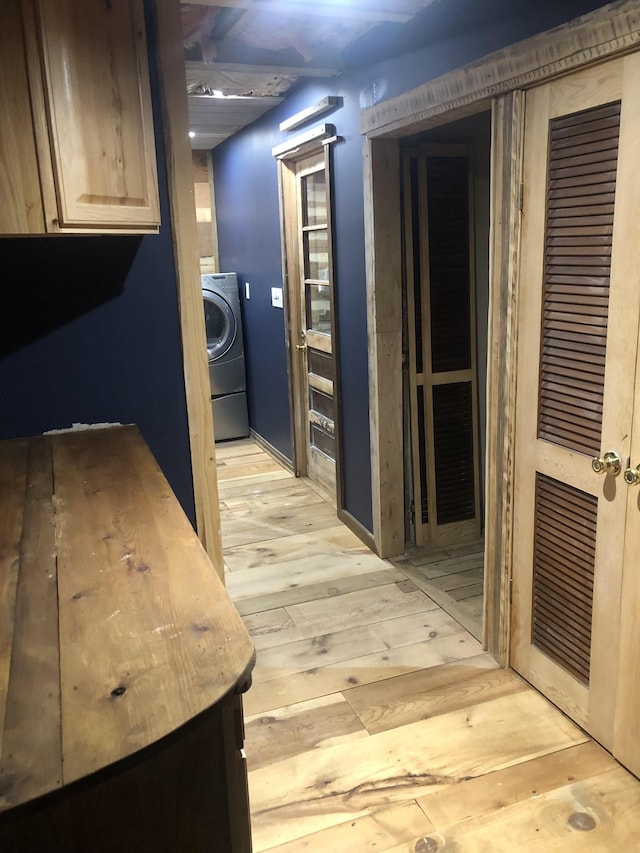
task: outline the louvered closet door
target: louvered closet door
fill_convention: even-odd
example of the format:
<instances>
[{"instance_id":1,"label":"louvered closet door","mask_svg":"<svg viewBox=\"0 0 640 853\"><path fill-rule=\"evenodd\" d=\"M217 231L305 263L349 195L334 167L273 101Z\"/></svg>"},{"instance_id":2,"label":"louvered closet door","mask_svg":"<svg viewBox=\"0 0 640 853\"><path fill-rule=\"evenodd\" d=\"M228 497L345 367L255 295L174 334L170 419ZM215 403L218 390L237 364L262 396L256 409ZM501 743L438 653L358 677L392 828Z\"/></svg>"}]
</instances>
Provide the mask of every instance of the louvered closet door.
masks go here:
<instances>
[{"instance_id":1,"label":"louvered closet door","mask_svg":"<svg viewBox=\"0 0 640 853\"><path fill-rule=\"evenodd\" d=\"M523 232L520 274L514 533L512 660L515 668L606 746L613 748L619 666L620 611L629 488L622 477L630 452L640 299L640 183L638 179L640 120L640 57L632 56L563 78L527 93L526 109ZM620 475L594 473L591 459L615 450L623 460Z\"/></svg>"},{"instance_id":2,"label":"louvered closet door","mask_svg":"<svg viewBox=\"0 0 640 853\"><path fill-rule=\"evenodd\" d=\"M404 183L404 231L409 350L409 374L415 545L454 544L479 538L481 529L479 487L475 294L471 185L468 152L464 146L442 144L407 150L403 159Z\"/></svg>"}]
</instances>

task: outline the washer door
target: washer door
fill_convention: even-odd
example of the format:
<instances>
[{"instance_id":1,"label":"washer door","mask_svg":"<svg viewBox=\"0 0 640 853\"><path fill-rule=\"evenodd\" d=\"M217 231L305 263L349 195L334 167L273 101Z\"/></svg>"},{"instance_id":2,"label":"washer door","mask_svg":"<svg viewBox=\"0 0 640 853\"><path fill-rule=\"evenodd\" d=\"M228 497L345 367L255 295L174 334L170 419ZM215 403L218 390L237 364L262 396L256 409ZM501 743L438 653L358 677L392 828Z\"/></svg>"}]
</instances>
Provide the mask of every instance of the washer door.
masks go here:
<instances>
[{"instance_id":1,"label":"washer door","mask_svg":"<svg viewBox=\"0 0 640 853\"><path fill-rule=\"evenodd\" d=\"M219 359L227 353L235 341L237 330L237 322L231 307L221 295L211 291L203 291L208 358L210 363Z\"/></svg>"}]
</instances>

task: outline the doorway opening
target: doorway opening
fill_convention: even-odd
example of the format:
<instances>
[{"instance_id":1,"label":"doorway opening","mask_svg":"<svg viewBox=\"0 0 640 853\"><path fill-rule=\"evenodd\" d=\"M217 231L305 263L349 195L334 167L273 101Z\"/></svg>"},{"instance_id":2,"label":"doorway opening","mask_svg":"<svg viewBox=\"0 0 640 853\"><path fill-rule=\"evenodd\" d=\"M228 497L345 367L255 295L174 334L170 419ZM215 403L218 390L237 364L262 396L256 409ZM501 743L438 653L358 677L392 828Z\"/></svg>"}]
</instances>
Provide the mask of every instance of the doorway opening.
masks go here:
<instances>
[{"instance_id":1,"label":"doorway opening","mask_svg":"<svg viewBox=\"0 0 640 853\"><path fill-rule=\"evenodd\" d=\"M403 389L405 468L405 558L421 588L480 640L482 636L484 571L483 506L486 448L486 376L488 325L491 114L488 110L403 140L400 147L403 284Z\"/></svg>"}]
</instances>

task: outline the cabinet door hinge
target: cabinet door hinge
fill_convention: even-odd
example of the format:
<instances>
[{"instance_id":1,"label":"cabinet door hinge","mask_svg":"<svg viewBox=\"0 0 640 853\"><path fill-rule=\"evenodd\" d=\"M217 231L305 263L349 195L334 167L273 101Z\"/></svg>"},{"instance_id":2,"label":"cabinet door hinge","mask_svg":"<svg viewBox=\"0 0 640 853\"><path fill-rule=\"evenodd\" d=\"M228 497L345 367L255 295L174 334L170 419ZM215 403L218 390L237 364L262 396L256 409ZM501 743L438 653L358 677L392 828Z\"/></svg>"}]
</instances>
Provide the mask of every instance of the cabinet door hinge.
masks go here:
<instances>
[{"instance_id":1,"label":"cabinet door hinge","mask_svg":"<svg viewBox=\"0 0 640 853\"><path fill-rule=\"evenodd\" d=\"M524 205L524 183L521 182L519 186L519 194L518 203L519 211L523 213Z\"/></svg>"}]
</instances>

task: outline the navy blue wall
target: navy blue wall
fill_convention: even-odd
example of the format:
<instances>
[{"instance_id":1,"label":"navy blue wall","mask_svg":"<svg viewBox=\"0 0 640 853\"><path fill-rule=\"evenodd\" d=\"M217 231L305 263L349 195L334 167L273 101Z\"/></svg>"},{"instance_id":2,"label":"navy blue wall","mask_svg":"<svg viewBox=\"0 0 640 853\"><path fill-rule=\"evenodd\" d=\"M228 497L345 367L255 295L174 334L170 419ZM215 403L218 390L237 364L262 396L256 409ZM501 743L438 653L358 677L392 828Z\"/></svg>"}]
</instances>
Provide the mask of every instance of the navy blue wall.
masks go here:
<instances>
[{"instance_id":1,"label":"navy blue wall","mask_svg":"<svg viewBox=\"0 0 640 853\"><path fill-rule=\"evenodd\" d=\"M333 78L309 82L296 89L281 106L213 151L221 270L237 270L241 281L251 281L251 300L244 300L251 427L291 459L291 442L282 310L270 307L270 288L282 283L276 164L270 149L288 138L278 130L279 122L328 95L342 96L345 106L322 120L334 123L344 141L334 147L334 212L337 309L340 358L342 429L342 456L345 508L370 531L372 525L369 432L362 145L359 126L361 108L388 99L493 51L604 5L596 0L569 0L559 3L542 0L515 4L496 0L490 16L484 4L459 2L437 5L422 17L427 25L432 18L421 50ZM415 47L415 29L408 31L407 43ZM457 18L455 28L446 17L450 11ZM448 37L437 39L438 26ZM518 9L518 19L510 18L516 5Z\"/></svg>"},{"instance_id":2,"label":"navy blue wall","mask_svg":"<svg viewBox=\"0 0 640 853\"><path fill-rule=\"evenodd\" d=\"M141 237L66 237L0 239L0 264L3 271L3 308L0 317L0 439L27 436L77 423L136 422L191 521L195 520L174 265L167 199L167 189L155 63L151 62L162 219L161 234Z\"/></svg>"},{"instance_id":3,"label":"navy blue wall","mask_svg":"<svg viewBox=\"0 0 640 853\"><path fill-rule=\"evenodd\" d=\"M216 212L220 235L224 235L220 261L220 270L237 272L240 285L245 336L249 414L252 428L289 459L292 453L289 417L289 407L283 309L271 307L271 287L282 287L278 194L277 182L269 169L265 168L265 151L274 170L275 165L271 157L272 133L244 134L236 145L224 149L217 165L225 177L216 186ZM246 281L250 286L250 299L244 297Z\"/></svg>"}]
</instances>

